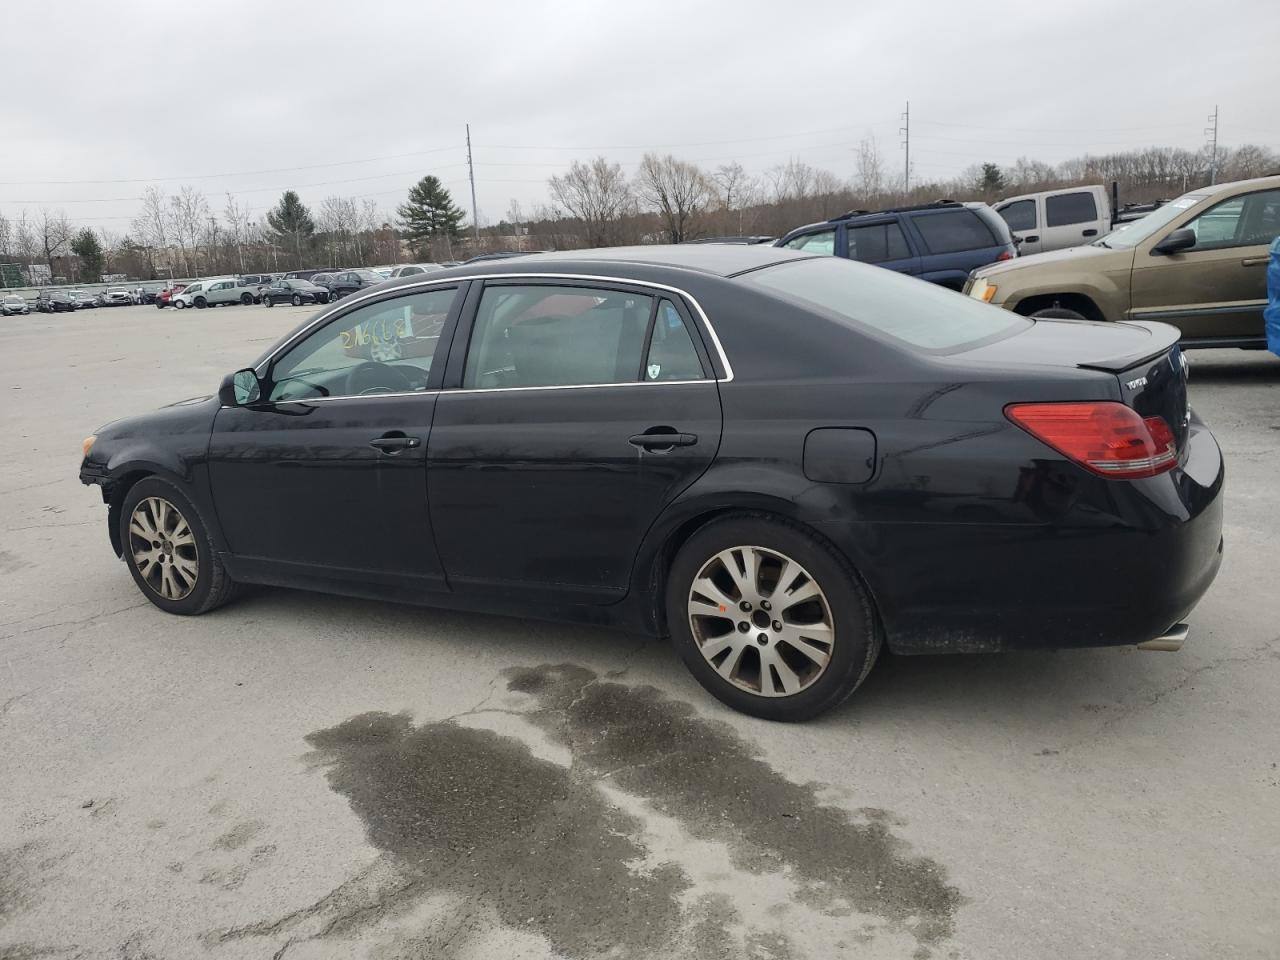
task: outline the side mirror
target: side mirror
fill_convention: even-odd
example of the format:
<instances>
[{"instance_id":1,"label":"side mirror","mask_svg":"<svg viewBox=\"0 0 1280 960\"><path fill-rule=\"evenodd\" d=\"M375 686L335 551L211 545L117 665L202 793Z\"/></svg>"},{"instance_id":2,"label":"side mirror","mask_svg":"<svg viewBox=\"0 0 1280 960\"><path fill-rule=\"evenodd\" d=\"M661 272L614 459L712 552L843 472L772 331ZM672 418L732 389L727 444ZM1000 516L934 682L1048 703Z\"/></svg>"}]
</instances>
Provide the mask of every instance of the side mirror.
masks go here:
<instances>
[{"instance_id":1,"label":"side mirror","mask_svg":"<svg viewBox=\"0 0 1280 960\"><path fill-rule=\"evenodd\" d=\"M230 407L251 405L261 400L261 385L254 370L246 368L224 377L217 394L221 405Z\"/></svg>"},{"instance_id":2,"label":"side mirror","mask_svg":"<svg viewBox=\"0 0 1280 960\"><path fill-rule=\"evenodd\" d=\"M1196 245L1197 239L1195 232L1188 228L1180 228L1172 232L1152 248L1152 253L1166 255L1175 253L1192 248Z\"/></svg>"}]
</instances>

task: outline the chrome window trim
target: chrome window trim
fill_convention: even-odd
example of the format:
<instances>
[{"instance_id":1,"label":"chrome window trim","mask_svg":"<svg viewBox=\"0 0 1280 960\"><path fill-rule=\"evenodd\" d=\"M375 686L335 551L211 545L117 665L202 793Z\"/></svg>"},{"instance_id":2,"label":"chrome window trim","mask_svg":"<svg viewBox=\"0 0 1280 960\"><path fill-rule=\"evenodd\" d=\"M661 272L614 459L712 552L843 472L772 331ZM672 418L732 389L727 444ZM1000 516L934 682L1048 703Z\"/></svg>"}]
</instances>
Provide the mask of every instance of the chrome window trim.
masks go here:
<instances>
[{"instance_id":1,"label":"chrome window trim","mask_svg":"<svg viewBox=\"0 0 1280 960\"><path fill-rule=\"evenodd\" d=\"M343 395L262 401L263 405L273 406L288 403L302 403L306 404L325 403L340 400L362 400L411 397L468 395L479 393L592 389L617 387L670 386L713 384L720 383L711 377L695 380L651 381L632 381L604 383L477 388L457 388L358 395ZM221 409L232 409L222 404Z\"/></svg>"},{"instance_id":2,"label":"chrome window trim","mask_svg":"<svg viewBox=\"0 0 1280 960\"><path fill-rule=\"evenodd\" d=\"M552 273L500 273L417 280L394 289L406 292L433 286L448 286L476 280L515 280L519 281L566 280L628 285L660 290L680 296L693 307L709 334L725 373L724 377L715 377L698 381L670 381L666 383L699 382L733 382L734 376L733 369L713 324L696 298L681 288L651 281L635 280L621 277L586 274ZM283 353L339 312L367 300L371 300L391 291L373 290L344 298L336 308L324 312L265 357L255 370L261 378L269 366ZM587 384L546 387L477 388L461 388L462 392L478 392L490 390L568 389L599 386L617 386L621 384ZM647 381L634 381L639 385Z\"/></svg>"}]
</instances>

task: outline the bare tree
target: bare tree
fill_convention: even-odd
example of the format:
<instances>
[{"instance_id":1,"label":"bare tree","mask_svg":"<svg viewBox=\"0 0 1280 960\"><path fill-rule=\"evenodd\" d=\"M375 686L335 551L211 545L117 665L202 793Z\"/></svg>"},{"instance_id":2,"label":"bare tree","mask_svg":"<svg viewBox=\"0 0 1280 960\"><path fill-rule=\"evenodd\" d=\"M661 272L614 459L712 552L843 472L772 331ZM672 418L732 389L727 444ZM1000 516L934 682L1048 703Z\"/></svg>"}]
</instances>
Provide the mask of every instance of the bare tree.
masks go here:
<instances>
[{"instance_id":1,"label":"bare tree","mask_svg":"<svg viewBox=\"0 0 1280 960\"><path fill-rule=\"evenodd\" d=\"M132 229L142 243L152 251L151 258L162 261L171 277L177 272L170 247L169 212L168 199L160 189L154 186L148 186L144 191L141 199L142 209L132 222Z\"/></svg>"},{"instance_id":2,"label":"bare tree","mask_svg":"<svg viewBox=\"0 0 1280 960\"><path fill-rule=\"evenodd\" d=\"M207 201L202 192L190 185L184 185L178 194L169 198L169 219L170 229L183 259L185 272L199 270L198 258L201 238L204 233L210 213Z\"/></svg>"},{"instance_id":3,"label":"bare tree","mask_svg":"<svg viewBox=\"0 0 1280 960\"><path fill-rule=\"evenodd\" d=\"M869 205L884 192L885 180L884 162L874 135L860 141L857 151L854 184L860 201Z\"/></svg>"},{"instance_id":4,"label":"bare tree","mask_svg":"<svg viewBox=\"0 0 1280 960\"><path fill-rule=\"evenodd\" d=\"M667 239L673 244L689 239L696 219L715 195L711 181L696 165L675 159L671 154L663 157L648 153L643 157L635 179L635 191L639 198L657 211L662 219Z\"/></svg>"},{"instance_id":5,"label":"bare tree","mask_svg":"<svg viewBox=\"0 0 1280 960\"><path fill-rule=\"evenodd\" d=\"M240 274L246 273L245 246L249 238L249 233L251 210L247 205L240 202L228 191L222 217L226 220L230 242L235 246L238 265Z\"/></svg>"},{"instance_id":6,"label":"bare tree","mask_svg":"<svg viewBox=\"0 0 1280 960\"><path fill-rule=\"evenodd\" d=\"M589 165L575 160L566 174L549 178L548 184L553 199L573 216L581 220L586 230L586 238L589 246L608 246L620 233L620 219L634 209L635 201L631 188L624 175L620 164L611 162L599 155Z\"/></svg>"},{"instance_id":7,"label":"bare tree","mask_svg":"<svg viewBox=\"0 0 1280 960\"><path fill-rule=\"evenodd\" d=\"M42 209L36 224L36 233L38 242L45 261L49 266L51 273L55 272L53 262L56 257L65 256L64 252L72 237L73 231L71 225L63 212L52 213L46 209Z\"/></svg>"},{"instance_id":8,"label":"bare tree","mask_svg":"<svg viewBox=\"0 0 1280 960\"><path fill-rule=\"evenodd\" d=\"M1280 169L1280 158L1269 148L1254 144L1246 144L1232 150L1224 166L1224 172L1229 179L1249 179L1267 175Z\"/></svg>"},{"instance_id":9,"label":"bare tree","mask_svg":"<svg viewBox=\"0 0 1280 960\"><path fill-rule=\"evenodd\" d=\"M21 260L29 265L34 262L38 250L38 246L33 228L28 218L27 212L23 209L14 227L14 248Z\"/></svg>"}]
</instances>

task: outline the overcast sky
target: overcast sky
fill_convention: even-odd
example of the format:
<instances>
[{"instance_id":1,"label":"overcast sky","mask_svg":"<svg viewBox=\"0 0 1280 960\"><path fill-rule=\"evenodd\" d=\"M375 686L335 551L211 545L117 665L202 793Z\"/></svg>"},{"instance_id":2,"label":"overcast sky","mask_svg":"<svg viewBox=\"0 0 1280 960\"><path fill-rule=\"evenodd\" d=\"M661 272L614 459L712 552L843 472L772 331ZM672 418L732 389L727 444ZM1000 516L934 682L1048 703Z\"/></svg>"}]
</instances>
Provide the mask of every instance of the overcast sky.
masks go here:
<instances>
[{"instance_id":1,"label":"overcast sky","mask_svg":"<svg viewBox=\"0 0 1280 960\"><path fill-rule=\"evenodd\" d=\"M1010 163L1022 154L1054 163L1070 156L1152 145L1202 147L1207 115L1220 103L1222 143L1258 142L1280 149L1279 5L1274 0L1009 2L862 0L834 2L610 0L606 2L395 2L337 3L223 0L8 3L2 75L7 78L0 163L0 211L61 209L77 222L125 233L145 186L197 185L219 212L230 190L260 215L291 187L313 206L330 194L371 197L390 212L417 178L435 172L469 209L463 124L471 124L481 222L500 219L514 197L527 209L546 200L546 177L599 152L632 170L646 148L671 153L710 167L737 159L755 173L794 157L848 178L858 141L874 135L890 168L901 169L900 114L911 100L913 176L947 178L977 160Z\"/></svg>"}]
</instances>

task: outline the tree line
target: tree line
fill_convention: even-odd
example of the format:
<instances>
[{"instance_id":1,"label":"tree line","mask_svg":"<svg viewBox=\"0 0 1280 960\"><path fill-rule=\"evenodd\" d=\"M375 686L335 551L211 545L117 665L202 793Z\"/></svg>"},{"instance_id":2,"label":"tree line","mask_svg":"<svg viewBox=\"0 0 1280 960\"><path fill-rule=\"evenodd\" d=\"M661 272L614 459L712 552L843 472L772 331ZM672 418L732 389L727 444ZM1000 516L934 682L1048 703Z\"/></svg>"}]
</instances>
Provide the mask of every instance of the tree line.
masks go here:
<instances>
[{"instance_id":1,"label":"tree line","mask_svg":"<svg viewBox=\"0 0 1280 960\"><path fill-rule=\"evenodd\" d=\"M1160 147L1075 158L1052 165L1025 156L1006 166L991 162L975 164L953 179L920 180L893 173L873 137L860 143L844 177L795 158L754 175L735 162L707 169L669 154L646 153L631 176L606 156L575 162L547 181L548 200L527 212L514 199L503 218L481 229L478 243L469 236L464 214L437 176L423 176L389 217L371 199L329 196L311 210L292 189L260 217L229 192L219 212L201 190L187 185L170 195L152 185L143 192L140 211L123 234L106 229L75 228L63 213L45 209L13 219L0 215L0 263L48 264L54 277L88 282L110 273L142 279L278 271L308 266L356 267L400 262L406 256L422 260L449 260L497 249L560 249L656 242L678 243L700 237L732 235L780 235L793 227L846 212L945 198L995 200L1012 194L1118 180L1123 200L1139 202L1171 197L1208 183L1214 163L1218 181L1242 179L1280 172L1280 156L1267 147L1253 144L1221 149L1215 159L1200 151Z\"/></svg>"}]
</instances>

